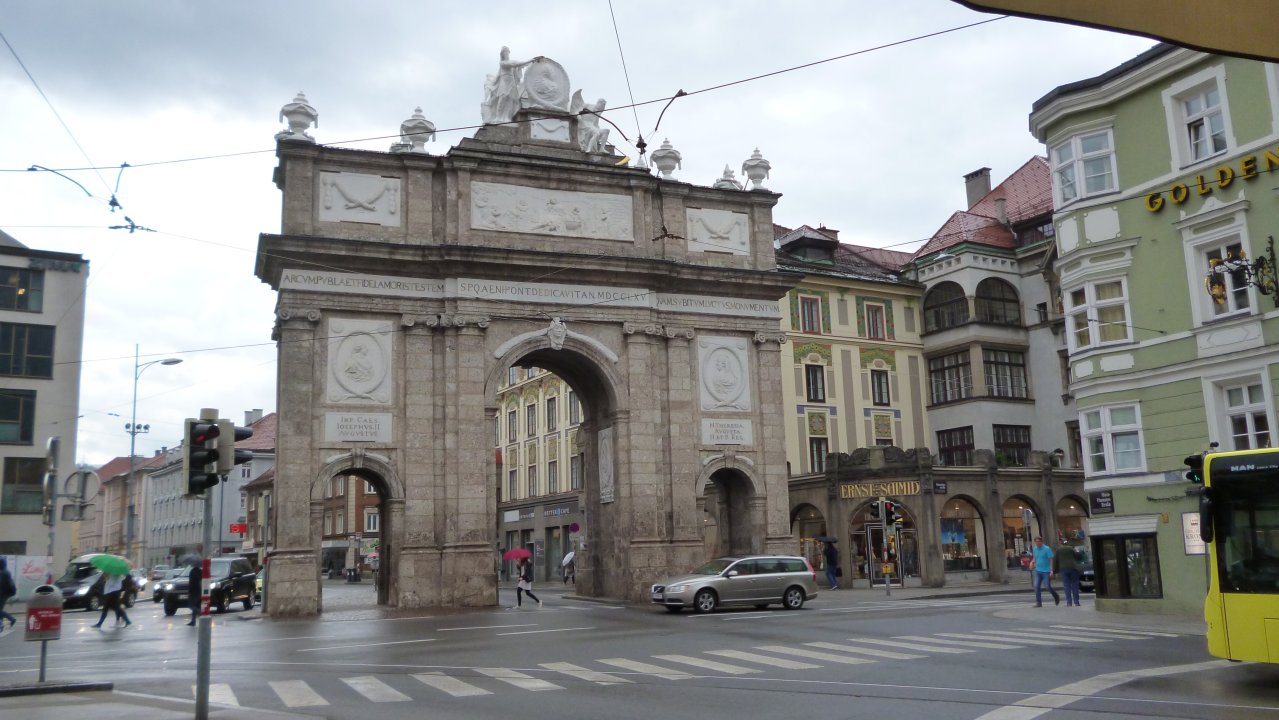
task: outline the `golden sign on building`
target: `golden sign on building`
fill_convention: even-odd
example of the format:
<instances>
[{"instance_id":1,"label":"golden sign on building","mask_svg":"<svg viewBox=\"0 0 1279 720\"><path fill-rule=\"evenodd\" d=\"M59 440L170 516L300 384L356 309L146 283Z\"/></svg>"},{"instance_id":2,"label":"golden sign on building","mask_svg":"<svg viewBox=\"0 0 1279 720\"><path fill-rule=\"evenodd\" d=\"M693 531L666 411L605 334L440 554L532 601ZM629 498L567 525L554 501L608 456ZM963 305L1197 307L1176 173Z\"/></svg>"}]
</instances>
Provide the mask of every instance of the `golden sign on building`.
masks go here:
<instances>
[{"instance_id":1,"label":"golden sign on building","mask_svg":"<svg viewBox=\"0 0 1279 720\"><path fill-rule=\"evenodd\" d=\"M840 485L840 499L876 498L882 496L904 496L919 495L921 491L921 483L917 481L893 481L889 482L861 483L845 483Z\"/></svg>"}]
</instances>

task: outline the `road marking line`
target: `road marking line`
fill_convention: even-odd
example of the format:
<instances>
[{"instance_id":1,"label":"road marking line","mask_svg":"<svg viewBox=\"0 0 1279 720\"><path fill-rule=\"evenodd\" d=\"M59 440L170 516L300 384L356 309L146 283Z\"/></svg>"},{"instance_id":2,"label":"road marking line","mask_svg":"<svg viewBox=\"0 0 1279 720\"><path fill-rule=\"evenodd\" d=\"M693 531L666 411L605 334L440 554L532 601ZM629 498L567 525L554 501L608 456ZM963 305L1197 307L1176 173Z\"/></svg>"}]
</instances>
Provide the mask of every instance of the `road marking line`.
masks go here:
<instances>
[{"instance_id":1,"label":"road marking line","mask_svg":"<svg viewBox=\"0 0 1279 720\"><path fill-rule=\"evenodd\" d=\"M906 635L895 637L906 640L928 641L926 642L990 649L1018 649L1024 647L1020 645L1001 643L974 641L952 640L938 638L927 636L917 636Z\"/></svg>"},{"instance_id":2,"label":"road marking line","mask_svg":"<svg viewBox=\"0 0 1279 720\"><path fill-rule=\"evenodd\" d=\"M887 659L902 660L918 659L926 656L921 655L909 654L877 649L826 642L810 642L804 644L807 646L865 655Z\"/></svg>"},{"instance_id":3,"label":"road marking line","mask_svg":"<svg viewBox=\"0 0 1279 720\"><path fill-rule=\"evenodd\" d=\"M893 647L948 654L961 654L973 652L973 650L948 647L940 647L936 645L923 644L919 644L894 640L873 638L856 637L846 638L850 641Z\"/></svg>"},{"instance_id":4,"label":"road marking line","mask_svg":"<svg viewBox=\"0 0 1279 720\"><path fill-rule=\"evenodd\" d=\"M1093 627L1087 626L1055 625L1051 627L1062 629L1073 630L1081 630L1100 633L1111 633L1125 635L1135 635L1149 637L1180 637L1175 633L1124 629L1116 628Z\"/></svg>"},{"instance_id":5,"label":"road marking line","mask_svg":"<svg viewBox=\"0 0 1279 720\"><path fill-rule=\"evenodd\" d=\"M476 668L476 672L483 674L522 689L532 691L560 690L564 689L563 687L538 678L516 671L505 668Z\"/></svg>"},{"instance_id":6,"label":"road marking line","mask_svg":"<svg viewBox=\"0 0 1279 720\"><path fill-rule=\"evenodd\" d=\"M455 697L461 697L485 695L492 694L492 692L450 676L439 673L418 673L411 676L425 684Z\"/></svg>"},{"instance_id":7,"label":"road marking line","mask_svg":"<svg viewBox=\"0 0 1279 720\"><path fill-rule=\"evenodd\" d=\"M1231 661L1216 660L1192 664L1118 672L1096 676L1055 688L1045 693L1020 700L1012 705L993 710L981 716L975 720L1031 720L1050 711L1089 697L1107 689L1138 679L1217 669L1229 666Z\"/></svg>"},{"instance_id":8,"label":"road marking line","mask_svg":"<svg viewBox=\"0 0 1279 720\"><path fill-rule=\"evenodd\" d=\"M734 650L712 650L705 653L734 659L788 669L817 669L823 666L813 664L771 657L754 653Z\"/></svg>"},{"instance_id":9,"label":"road marking line","mask_svg":"<svg viewBox=\"0 0 1279 720\"><path fill-rule=\"evenodd\" d=\"M649 674L669 680L682 680L692 678L690 674L647 663L629 660L624 658L597 659L597 662L644 674Z\"/></svg>"},{"instance_id":10,"label":"road marking line","mask_svg":"<svg viewBox=\"0 0 1279 720\"><path fill-rule=\"evenodd\" d=\"M440 628L439 627L438 632L486 629L497 629L521 627L535 627L537 623L527 623L525 624L514 624L500 625L478 626Z\"/></svg>"},{"instance_id":11,"label":"road marking line","mask_svg":"<svg viewBox=\"0 0 1279 720\"><path fill-rule=\"evenodd\" d=\"M384 642L321 647L300 649L293 651L301 653L326 650L385 646L403 644L422 643L435 641L435 639L426 639Z\"/></svg>"},{"instance_id":12,"label":"road marking line","mask_svg":"<svg viewBox=\"0 0 1279 720\"><path fill-rule=\"evenodd\" d=\"M269 681L268 684L284 704L288 707L323 706L330 704L311 689L305 681L295 680L288 681Z\"/></svg>"},{"instance_id":13,"label":"road marking line","mask_svg":"<svg viewBox=\"0 0 1279 720\"><path fill-rule=\"evenodd\" d=\"M631 680L607 674L589 670L579 666L568 663L541 663L542 667L574 677L582 680L604 684L633 683Z\"/></svg>"},{"instance_id":14,"label":"road marking line","mask_svg":"<svg viewBox=\"0 0 1279 720\"><path fill-rule=\"evenodd\" d=\"M547 633L572 631L583 630L592 630L596 628L592 627L576 627L549 629L529 631L520 631L497 633L496 635L500 636Z\"/></svg>"},{"instance_id":15,"label":"road marking line","mask_svg":"<svg viewBox=\"0 0 1279 720\"><path fill-rule=\"evenodd\" d=\"M1018 644L1040 646L1061 646L1069 643L1059 640L1036 639L1028 637L1031 633L1023 632L1000 631L992 630L980 630L973 632L981 637L990 636L996 636L1000 639L1006 639L1018 642ZM954 633L938 633L948 637L973 637L969 635L962 635Z\"/></svg>"},{"instance_id":16,"label":"road marking line","mask_svg":"<svg viewBox=\"0 0 1279 720\"><path fill-rule=\"evenodd\" d=\"M656 659L679 663L714 671L737 675L762 672L757 669L743 667L685 655L654 655Z\"/></svg>"},{"instance_id":17,"label":"road marking line","mask_svg":"<svg viewBox=\"0 0 1279 720\"><path fill-rule=\"evenodd\" d=\"M783 646L757 646L756 649L782 654L845 664L855 664L874 663L874 660L837 655Z\"/></svg>"},{"instance_id":18,"label":"road marking line","mask_svg":"<svg viewBox=\"0 0 1279 720\"><path fill-rule=\"evenodd\" d=\"M209 685L209 692L208 699L210 703L231 706L239 706L239 702L229 684L219 683L215 683ZM193 698L197 691L197 686L192 685Z\"/></svg>"},{"instance_id":19,"label":"road marking line","mask_svg":"<svg viewBox=\"0 0 1279 720\"><path fill-rule=\"evenodd\" d=\"M1085 637L1077 634L1065 631L1060 631L1054 632L1045 628L1027 628L1022 631L1036 636L1051 640L1062 640L1085 643L1103 643L1111 641L1116 638L1109 638Z\"/></svg>"},{"instance_id":20,"label":"road marking line","mask_svg":"<svg viewBox=\"0 0 1279 720\"><path fill-rule=\"evenodd\" d=\"M411 701L410 697L396 690L374 676L360 676L362 677L341 678L342 681L358 693L373 702L396 702Z\"/></svg>"}]
</instances>

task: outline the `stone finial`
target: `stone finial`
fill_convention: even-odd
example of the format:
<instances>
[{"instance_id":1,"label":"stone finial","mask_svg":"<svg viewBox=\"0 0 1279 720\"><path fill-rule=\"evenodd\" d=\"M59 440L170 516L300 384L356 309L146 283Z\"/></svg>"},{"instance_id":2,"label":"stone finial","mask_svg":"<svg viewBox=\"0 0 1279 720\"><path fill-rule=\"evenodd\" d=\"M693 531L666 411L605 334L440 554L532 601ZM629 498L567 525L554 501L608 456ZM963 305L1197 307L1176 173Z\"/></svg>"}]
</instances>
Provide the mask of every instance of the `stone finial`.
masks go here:
<instances>
[{"instance_id":1,"label":"stone finial","mask_svg":"<svg viewBox=\"0 0 1279 720\"><path fill-rule=\"evenodd\" d=\"M742 172L750 181L752 190L764 190L763 180L769 177L771 165L761 154L757 147L750 157L742 164Z\"/></svg>"},{"instance_id":2,"label":"stone finial","mask_svg":"<svg viewBox=\"0 0 1279 720\"><path fill-rule=\"evenodd\" d=\"M400 127L401 137L400 141L391 145L390 152L399 152L426 153L425 146L426 142L435 140L435 127L433 123L425 118L419 105L411 117L403 122Z\"/></svg>"},{"instance_id":3,"label":"stone finial","mask_svg":"<svg viewBox=\"0 0 1279 720\"><path fill-rule=\"evenodd\" d=\"M293 101L282 106L279 116L280 121L288 120L289 128L274 135L277 140L285 140L314 143L314 139L306 131L313 122L318 128L318 112L308 102L304 93L300 91Z\"/></svg>"},{"instance_id":4,"label":"stone finial","mask_svg":"<svg viewBox=\"0 0 1279 720\"><path fill-rule=\"evenodd\" d=\"M743 190L742 184L735 179L735 176L728 165L726 164L723 175L713 183L713 187L717 189L722 189Z\"/></svg>"},{"instance_id":5,"label":"stone finial","mask_svg":"<svg viewBox=\"0 0 1279 720\"><path fill-rule=\"evenodd\" d=\"M664 139L660 147L651 153L653 165L658 169L663 178L670 179L674 170L681 166L681 153L672 146L668 139Z\"/></svg>"}]
</instances>

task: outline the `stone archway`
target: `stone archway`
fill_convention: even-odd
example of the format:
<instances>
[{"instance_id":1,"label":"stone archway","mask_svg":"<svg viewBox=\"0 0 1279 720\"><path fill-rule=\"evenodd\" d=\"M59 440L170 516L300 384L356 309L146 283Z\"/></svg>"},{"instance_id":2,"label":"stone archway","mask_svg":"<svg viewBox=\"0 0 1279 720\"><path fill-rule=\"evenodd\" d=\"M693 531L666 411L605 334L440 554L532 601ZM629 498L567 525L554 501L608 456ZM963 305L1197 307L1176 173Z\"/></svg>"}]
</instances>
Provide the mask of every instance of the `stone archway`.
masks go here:
<instances>
[{"instance_id":1,"label":"stone archway","mask_svg":"<svg viewBox=\"0 0 1279 720\"><path fill-rule=\"evenodd\" d=\"M784 431L775 409L781 405L779 301L800 277L776 271L771 210L779 196L764 190L701 187L660 179L595 148L584 152L575 141L579 116L551 110L522 110L511 125L487 125L444 155L372 152L314 145L298 134L279 143L276 177L285 205L281 234L261 236L256 273L278 293L276 338L280 378L276 527L270 591L287 600L272 612L302 614L319 611L312 523L305 510L310 484L334 458L359 450L385 464L384 478L398 478L389 602L404 607L492 605L496 600L495 546L498 499L493 432L495 383L513 362L536 364L570 378L594 406L580 428L587 449L584 503L596 576L578 578L581 593L643 601L651 579L702 560L704 498L715 460L730 451L738 463L713 479L734 527L744 516L751 531L733 530L731 545L769 552L795 552L787 515Z\"/></svg>"}]
</instances>

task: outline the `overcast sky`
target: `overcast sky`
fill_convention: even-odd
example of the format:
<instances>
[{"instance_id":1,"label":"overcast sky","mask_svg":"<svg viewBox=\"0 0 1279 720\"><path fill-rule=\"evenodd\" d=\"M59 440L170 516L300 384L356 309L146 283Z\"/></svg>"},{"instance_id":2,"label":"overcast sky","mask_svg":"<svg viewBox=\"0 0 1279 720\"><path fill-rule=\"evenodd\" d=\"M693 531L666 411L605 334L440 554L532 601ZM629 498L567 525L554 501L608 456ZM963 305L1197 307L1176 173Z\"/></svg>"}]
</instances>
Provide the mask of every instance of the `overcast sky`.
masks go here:
<instances>
[{"instance_id":1,"label":"overcast sky","mask_svg":"<svg viewBox=\"0 0 1279 720\"><path fill-rule=\"evenodd\" d=\"M718 3L614 0L616 36L607 0L564 2L237 2L89 2L0 0L0 30L30 73L0 44L0 228L31 248L79 253L90 261L77 461L98 464L128 453L135 342L143 361L181 356L182 365L147 367L138 386L138 422L152 425L137 441L139 455L179 443L182 419L210 406L240 423L248 409L275 410L274 293L252 274L258 234L279 232L280 194L271 181L279 109L301 89L320 114L317 141L383 152L417 105L441 131L427 150L439 155L472 131L442 131L477 124L485 74L494 73L502 44L519 60L541 55L557 60L587 99L606 98L611 108L661 99L851 53L850 57L675 100L654 132L664 102L606 113L633 142L641 133L652 151L666 138L684 155L680 181L709 186L728 164L736 173L755 147L773 164L769 188L784 195L775 209L776 223L838 228L843 241L913 251L965 202L962 175L987 165L996 183L1043 149L1026 130L1031 103L1061 84L1095 76L1151 47L1151 40L1050 23L980 14L946 0L899 0L893 3L751 0ZM107 167L99 172L65 171L94 195L53 174L23 171L30 166L80 168ZM123 171L117 195L124 212L107 209L122 161L137 166ZM110 230L127 216L155 233ZM637 154L615 129L611 138L622 153ZM909 42L913 38L989 20L984 24Z\"/></svg>"}]
</instances>

